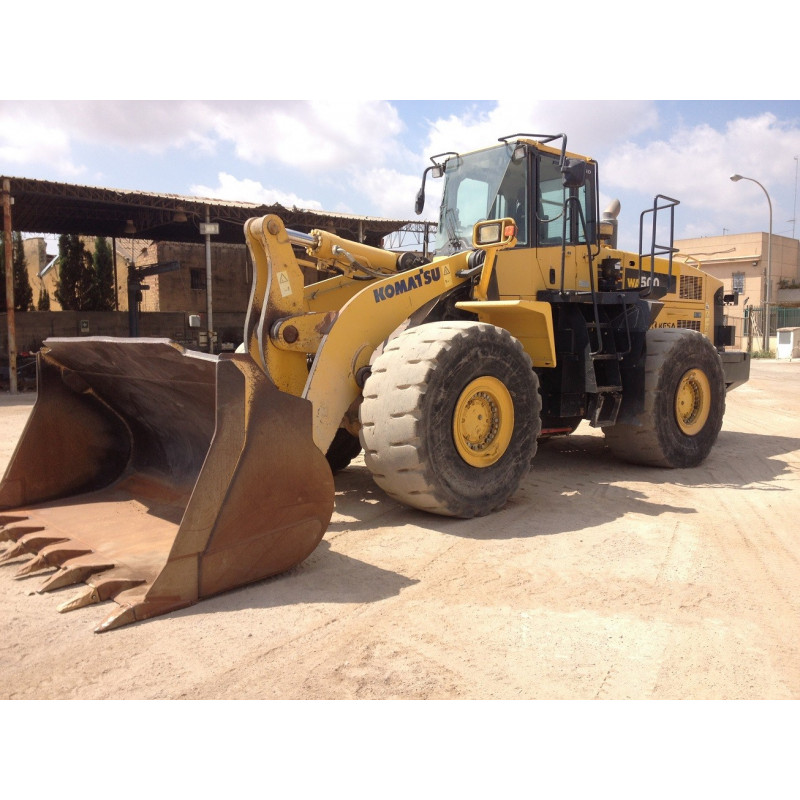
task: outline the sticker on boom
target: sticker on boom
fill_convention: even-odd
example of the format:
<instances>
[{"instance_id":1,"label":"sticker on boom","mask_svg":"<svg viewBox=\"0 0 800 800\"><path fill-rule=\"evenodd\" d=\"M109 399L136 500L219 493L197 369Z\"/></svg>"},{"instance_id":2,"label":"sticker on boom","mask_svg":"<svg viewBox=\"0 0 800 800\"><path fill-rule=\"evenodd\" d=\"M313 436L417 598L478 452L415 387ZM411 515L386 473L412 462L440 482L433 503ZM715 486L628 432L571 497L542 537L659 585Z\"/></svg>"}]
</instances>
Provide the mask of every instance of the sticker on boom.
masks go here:
<instances>
[{"instance_id":1,"label":"sticker on boom","mask_svg":"<svg viewBox=\"0 0 800 800\"><path fill-rule=\"evenodd\" d=\"M418 289L425 285L441 280L441 272L439 267L435 267L430 269L421 271L415 275L410 275L395 281L394 283L379 287L373 290L374 297L376 303L413 290Z\"/></svg>"}]
</instances>

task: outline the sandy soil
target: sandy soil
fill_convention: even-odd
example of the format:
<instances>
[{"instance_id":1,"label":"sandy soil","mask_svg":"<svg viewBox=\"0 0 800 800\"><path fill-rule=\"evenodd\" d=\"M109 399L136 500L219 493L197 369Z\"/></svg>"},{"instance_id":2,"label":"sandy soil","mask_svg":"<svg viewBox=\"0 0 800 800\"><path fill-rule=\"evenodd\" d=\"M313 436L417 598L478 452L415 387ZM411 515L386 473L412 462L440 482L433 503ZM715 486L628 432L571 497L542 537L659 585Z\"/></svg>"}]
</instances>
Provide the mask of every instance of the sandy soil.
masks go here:
<instances>
[{"instance_id":1,"label":"sandy soil","mask_svg":"<svg viewBox=\"0 0 800 800\"><path fill-rule=\"evenodd\" d=\"M4 699L208 698L441 699L791 699L800 697L800 418L800 362L755 361L750 383L730 393L724 426L713 454L699 469L670 471L636 468L615 461L605 449L602 434L583 424L573 436L542 444L527 480L505 509L491 517L462 522L434 517L396 505L373 484L360 458L336 478L336 511L323 543L304 564L285 575L222 595L175 613L99 635L92 632L106 610L96 606L58 615L55 607L75 593L75 588L37 595L42 575L14 579L20 560L0 566L0 696ZM0 467L4 469L30 410L33 395L0 395Z\"/></svg>"}]
</instances>

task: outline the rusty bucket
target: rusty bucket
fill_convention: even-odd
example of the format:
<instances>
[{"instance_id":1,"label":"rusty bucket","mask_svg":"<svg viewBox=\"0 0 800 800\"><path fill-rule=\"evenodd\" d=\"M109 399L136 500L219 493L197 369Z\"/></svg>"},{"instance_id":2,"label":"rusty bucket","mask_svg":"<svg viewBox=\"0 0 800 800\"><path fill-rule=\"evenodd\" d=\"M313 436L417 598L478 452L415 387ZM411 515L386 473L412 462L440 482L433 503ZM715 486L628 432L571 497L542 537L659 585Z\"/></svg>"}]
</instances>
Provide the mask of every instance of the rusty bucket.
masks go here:
<instances>
[{"instance_id":1,"label":"rusty bucket","mask_svg":"<svg viewBox=\"0 0 800 800\"><path fill-rule=\"evenodd\" d=\"M102 631L188 606L203 598L283 572L305 559L317 546L329 524L335 498L329 463L312 441L311 403L278 390L248 354L213 356L188 350L171 340L88 338L46 340L38 358L39 396L0 486L0 539L8 542L3 562L30 555L17 574L51 570L40 592L85 582L85 590L58 608L63 611L110 599L116 607L95 630Z\"/></svg>"}]
</instances>

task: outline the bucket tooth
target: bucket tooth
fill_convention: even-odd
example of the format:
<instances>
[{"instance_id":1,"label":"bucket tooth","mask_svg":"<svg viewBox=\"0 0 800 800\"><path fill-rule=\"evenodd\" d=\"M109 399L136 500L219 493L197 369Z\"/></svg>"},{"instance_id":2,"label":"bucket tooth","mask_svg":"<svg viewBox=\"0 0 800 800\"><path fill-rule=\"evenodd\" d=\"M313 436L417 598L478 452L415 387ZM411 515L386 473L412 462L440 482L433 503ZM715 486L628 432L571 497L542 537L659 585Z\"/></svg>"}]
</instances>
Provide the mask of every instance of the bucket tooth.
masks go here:
<instances>
[{"instance_id":1,"label":"bucket tooth","mask_svg":"<svg viewBox=\"0 0 800 800\"><path fill-rule=\"evenodd\" d=\"M184 608L192 604L185 602L178 602L174 600L162 601L150 601L146 600L130 603L122 603L118 597L117 602L121 604L116 608L94 629L97 634L139 621L141 621Z\"/></svg>"},{"instance_id":2,"label":"bucket tooth","mask_svg":"<svg viewBox=\"0 0 800 800\"><path fill-rule=\"evenodd\" d=\"M21 566L14 575L15 578L20 578L52 567L53 565L49 563L45 557L41 555L37 556Z\"/></svg>"},{"instance_id":3,"label":"bucket tooth","mask_svg":"<svg viewBox=\"0 0 800 800\"><path fill-rule=\"evenodd\" d=\"M0 537L2 537L7 526L12 525L16 523L25 521L30 518L26 516L10 515L0 515Z\"/></svg>"},{"instance_id":4,"label":"bucket tooth","mask_svg":"<svg viewBox=\"0 0 800 800\"><path fill-rule=\"evenodd\" d=\"M45 528L42 526L21 526L19 527L5 527L0 530L0 541L8 541L15 542L27 535L40 532ZM28 518L19 518L23 520Z\"/></svg>"},{"instance_id":5,"label":"bucket tooth","mask_svg":"<svg viewBox=\"0 0 800 800\"><path fill-rule=\"evenodd\" d=\"M34 555L44 548L66 542L66 537L54 535L40 535L41 528L17 529L11 529L11 539L14 543L0 558L0 563L17 558L26 554ZM86 552L85 548L82 552Z\"/></svg>"},{"instance_id":6,"label":"bucket tooth","mask_svg":"<svg viewBox=\"0 0 800 800\"><path fill-rule=\"evenodd\" d=\"M45 559L50 566L61 566L69 561L92 553L91 549L74 545L64 544L67 540L66 539L43 548L39 551L39 555Z\"/></svg>"},{"instance_id":7,"label":"bucket tooth","mask_svg":"<svg viewBox=\"0 0 800 800\"><path fill-rule=\"evenodd\" d=\"M21 543L15 543L12 547L8 548L0 557L0 564L13 560L25 555L32 555Z\"/></svg>"},{"instance_id":8,"label":"bucket tooth","mask_svg":"<svg viewBox=\"0 0 800 800\"><path fill-rule=\"evenodd\" d=\"M94 630L95 633L100 633L127 625L137 621L136 613L134 608L130 606L119 606L100 623Z\"/></svg>"},{"instance_id":9,"label":"bucket tooth","mask_svg":"<svg viewBox=\"0 0 800 800\"><path fill-rule=\"evenodd\" d=\"M57 607L57 611L62 613L74 610L100 602L100 597L96 588L92 586L88 586L85 590L71 599L61 604Z\"/></svg>"},{"instance_id":10,"label":"bucket tooth","mask_svg":"<svg viewBox=\"0 0 800 800\"><path fill-rule=\"evenodd\" d=\"M38 555L19 569L14 577L22 577L52 567L58 567L67 561L91 553L90 549L73 546L63 546L68 540L62 537L58 538L52 537L45 546L41 546L41 540L37 539L34 545L28 540L19 540L18 545L29 551L39 551Z\"/></svg>"},{"instance_id":11,"label":"bucket tooth","mask_svg":"<svg viewBox=\"0 0 800 800\"><path fill-rule=\"evenodd\" d=\"M39 587L38 592L42 593L51 591L84 582L94 574L110 569L114 566L110 564L99 564L97 565L89 565L69 566L63 567L57 572L52 575Z\"/></svg>"},{"instance_id":12,"label":"bucket tooth","mask_svg":"<svg viewBox=\"0 0 800 800\"><path fill-rule=\"evenodd\" d=\"M53 545L61 544L68 541L67 537L51 534L42 534L38 532L34 532L25 535L18 538L18 543L24 546L29 552L34 553L40 552Z\"/></svg>"},{"instance_id":13,"label":"bucket tooth","mask_svg":"<svg viewBox=\"0 0 800 800\"><path fill-rule=\"evenodd\" d=\"M93 583L101 600L106 600L115 598L121 593L127 590L143 585L147 581L140 579L115 575L113 571L93 581Z\"/></svg>"},{"instance_id":14,"label":"bucket tooth","mask_svg":"<svg viewBox=\"0 0 800 800\"><path fill-rule=\"evenodd\" d=\"M64 612L112 599L124 591L140 586L147 581L130 577L113 569L88 585L86 590L58 607L58 612Z\"/></svg>"}]
</instances>

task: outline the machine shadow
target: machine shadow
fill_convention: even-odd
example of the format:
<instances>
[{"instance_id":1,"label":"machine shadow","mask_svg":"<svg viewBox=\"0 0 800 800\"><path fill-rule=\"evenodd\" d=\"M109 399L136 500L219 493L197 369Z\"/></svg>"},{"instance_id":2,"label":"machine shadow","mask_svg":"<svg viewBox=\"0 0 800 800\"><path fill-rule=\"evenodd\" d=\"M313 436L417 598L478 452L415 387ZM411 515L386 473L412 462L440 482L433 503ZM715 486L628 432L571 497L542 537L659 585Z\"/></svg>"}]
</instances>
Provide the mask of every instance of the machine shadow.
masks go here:
<instances>
[{"instance_id":1,"label":"machine shadow","mask_svg":"<svg viewBox=\"0 0 800 800\"><path fill-rule=\"evenodd\" d=\"M776 479L792 471L792 467L779 457L800 449L798 438L723 431L709 458L697 468L669 470L636 466L619 461L611 454L601 434L581 435L580 431L573 435L541 442L530 472L504 508L490 516L464 520L440 517L403 506L390 498L374 483L361 457L335 476L336 505L326 536L377 528L409 525L450 536L489 541L572 533L611 522L622 522L627 515L696 514L695 507L653 502L645 486L671 485L712 489L720 487L762 491L791 491L785 486L775 486ZM284 573L204 599L201 603L171 612L171 616L223 613L251 608L267 609L302 603L370 603L394 597L419 581L333 550L326 538L304 562ZM16 579L35 591L33 584L46 575L40 573ZM20 564L16 558L0 566L4 571ZM618 484L637 483L641 490ZM71 587L56 591L65 595L75 588Z\"/></svg>"},{"instance_id":2,"label":"machine shadow","mask_svg":"<svg viewBox=\"0 0 800 800\"><path fill-rule=\"evenodd\" d=\"M314 552L305 561L282 574L206 598L198 604L173 612L174 616L201 615L211 613L226 613L248 609L266 609L301 604L369 604L399 595L401 591L415 585L418 581L332 550L329 542L323 540Z\"/></svg>"},{"instance_id":3,"label":"machine shadow","mask_svg":"<svg viewBox=\"0 0 800 800\"><path fill-rule=\"evenodd\" d=\"M365 466L357 461L336 476L336 504L330 531L363 530L379 525L413 525L423 529L474 539L508 539L572 532L624 519L629 513L656 516L666 513L693 514L698 510L692 507L654 502L646 489L635 489L619 484L632 483L659 486L666 484L698 488L737 488L747 490L790 491L787 487L775 485L776 479L790 472L792 468L779 457L800 449L798 438L723 431L709 457L697 468L665 469L633 465L614 458L602 435L577 433L567 437L559 437L541 443L528 475L503 509L490 516L495 522L488 524L486 516L466 520L435 516L403 506L386 495L372 480Z\"/></svg>"}]
</instances>

